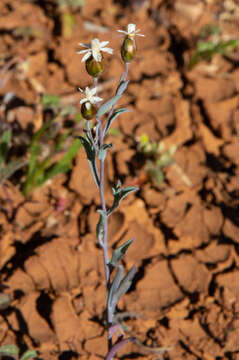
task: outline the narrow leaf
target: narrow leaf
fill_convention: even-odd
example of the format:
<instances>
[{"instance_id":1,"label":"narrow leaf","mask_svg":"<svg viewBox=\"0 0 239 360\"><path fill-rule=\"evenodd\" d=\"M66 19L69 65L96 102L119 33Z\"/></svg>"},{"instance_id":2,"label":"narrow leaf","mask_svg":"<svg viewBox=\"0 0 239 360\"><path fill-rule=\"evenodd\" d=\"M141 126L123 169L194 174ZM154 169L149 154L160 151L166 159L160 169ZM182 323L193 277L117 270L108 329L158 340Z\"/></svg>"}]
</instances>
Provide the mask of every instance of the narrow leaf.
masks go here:
<instances>
[{"instance_id":1,"label":"narrow leaf","mask_svg":"<svg viewBox=\"0 0 239 360\"><path fill-rule=\"evenodd\" d=\"M5 160L6 154L7 156L8 146L11 140L11 130L9 129L5 131L4 131L0 140L0 167Z\"/></svg>"},{"instance_id":2,"label":"narrow leaf","mask_svg":"<svg viewBox=\"0 0 239 360\"><path fill-rule=\"evenodd\" d=\"M108 130L111 126L115 119L121 114L125 112L129 112L130 111L126 108L122 108L115 110L111 117L109 118L107 122L104 130L104 134L106 134Z\"/></svg>"},{"instance_id":3,"label":"narrow leaf","mask_svg":"<svg viewBox=\"0 0 239 360\"><path fill-rule=\"evenodd\" d=\"M82 145L81 141L79 139L75 139L69 148L66 154L62 157L60 161L48 170L47 171L45 175L45 181L55 176L60 173L64 173L68 171L69 170L71 165L71 161L75 158L78 152Z\"/></svg>"},{"instance_id":4,"label":"narrow leaf","mask_svg":"<svg viewBox=\"0 0 239 360\"><path fill-rule=\"evenodd\" d=\"M98 241L101 246L102 242L104 234L104 223L107 218L107 216L103 210L98 210L98 211L100 215L99 221L96 227L96 232Z\"/></svg>"},{"instance_id":5,"label":"narrow leaf","mask_svg":"<svg viewBox=\"0 0 239 360\"><path fill-rule=\"evenodd\" d=\"M27 161L26 161L19 159L17 160L15 160L6 165L4 168L0 168L0 184L1 184L6 180L13 175L13 173L27 164Z\"/></svg>"},{"instance_id":6,"label":"narrow leaf","mask_svg":"<svg viewBox=\"0 0 239 360\"><path fill-rule=\"evenodd\" d=\"M119 287L118 288L117 292L115 294L115 299L112 300L116 302L116 304L117 304L121 297L127 292L131 285L136 272L136 265L134 264L130 270L128 272L124 278L121 282Z\"/></svg>"},{"instance_id":7,"label":"narrow leaf","mask_svg":"<svg viewBox=\"0 0 239 360\"><path fill-rule=\"evenodd\" d=\"M16 359L18 358L19 354L19 350L17 346L11 344L9 345L5 345L0 347L0 356L7 356L12 357Z\"/></svg>"},{"instance_id":8,"label":"narrow leaf","mask_svg":"<svg viewBox=\"0 0 239 360\"><path fill-rule=\"evenodd\" d=\"M29 350L25 352L22 356L20 360L27 360L32 359L36 357L37 357L37 352L33 350Z\"/></svg>"},{"instance_id":9,"label":"narrow leaf","mask_svg":"<svg viewBox=\"0 0 239 360\"><path fill-rule=\"evenodd\" d=\"M118 248L113 251L112 257L109 264L112 268L113 269L116 265L117 267L118 262L122 259L130 245L132 244L135 239L130 239Z\"/></svg>"},{"instance_id":10,"label":"narrow leaf","mask_svg":"<svg viewBox=\"0 0 239 360\"><path fill-rule=\"evenodd\" d=\"M119 205L121 200L127 196L128 194L137 190L138 190L138 187L132 186L131 186L121 189L121 185L119 181L116 187L116 188L111 189L113 190L114 201L112 207L108 210L108 214L111 214Z\"/></svg>"},{"instance_id":11,"label":"narrow leaf","mask_svg":"<svg viewBox=\"0 0 239 360\"><path fill-rule=\"evenodd\" d=\"M94 178L95 182L98 187L100 186L100 182L96 165L95 158L96 156L94 148L87 139L81 136L79 137L81 142L84 147L86 153L90 168Z\"/></svg>"},{"instance_id":12,"label":"narrow leaf","mask_svg":"<svg viewBox=\"0 0 239 360\"><path fill-rule=\"evenodd\" d=\"M130 80L124 81L120 80L120 83L116 91L116 95L117 95L121 96L127 88L129 81Z\"/></svg>"},{"instance_id":13,"label":"narrow leaf","mask_svg":"<svg viewBox=\"0 0 239 360\"><path fill-rule=\"evenodd\" d=\"M107 150L108 149L112 149L113 147L113 145L111 144L103 144L103 145L99 150L98 156L99 160L104 161L106 156Z\"/></svg>"},{"instance_id":14,"label":"narrow leaf","mask_svg":"<svg viewBox=\"0 0 239 360\"><path fill-rule=\"evenodd\" d=\"M119 264L116 275L113 281L109 290L107 302L108 306L112 308L112 312L114 313L115 305L116 307L117 302L114 301L115 295L122 280L123 276L123 266Z\"/></svg>"},{"instance_id":15,"label":"narrow leaf","mask_svg":"<svg viewBox=\"0 0 239 360\"><path fill-rule=\"evenodd\" d=\"M99 117L103 115L111 109L117 102L121 96L119 95L117 95L113 97L103 104L102 105L99 109L97 113L97 117Z\"/></svg>"}]
</instances>

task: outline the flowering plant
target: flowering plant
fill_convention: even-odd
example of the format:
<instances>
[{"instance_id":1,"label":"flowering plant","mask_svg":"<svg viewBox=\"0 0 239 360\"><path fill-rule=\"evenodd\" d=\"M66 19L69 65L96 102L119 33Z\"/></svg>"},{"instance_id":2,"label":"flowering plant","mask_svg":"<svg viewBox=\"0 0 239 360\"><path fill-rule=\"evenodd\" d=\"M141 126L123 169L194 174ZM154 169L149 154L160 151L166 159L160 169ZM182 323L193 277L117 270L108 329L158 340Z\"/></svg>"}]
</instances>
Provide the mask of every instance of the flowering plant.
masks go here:
<instances>
[{"instance_id":1,"label":"flowering plant","mask_svg":"<svg viewBox=\"0 0 239 360\"><path fill-rule=\"evenodd\" d=\"M101 202L101 208L99 211L99 219L96 229L98 242L103 251L104 265L107 294L106 308L107 315L108 350L105 360L113 359L116 353L127 343L135 340L133 336L125 337L121 325L117 322L116 311L117 304L119 300L127 291L130 287L136 271L136 267L134 264L125 276L123 272L123 266L119 263L134 239L129 240L118 248L114 250L110 260L108 253L108 218L118 207L122 199L132 192L136 191L137 187L131 186L122 188L119 180L113 191L113 202L111 206L107 207L104 194L104 164L107 152L113 145L104 141L105 137L113 122L118 116L128 110L124 108L115 109L117 102L121 97L127 88L128 84L127 76L130 62L134 57L136 52L135 35L144 36L138 33L134 24L129 24L126 31L118 30L126 35L121 48L121 52L122 58L125 64L125 70L120 79L115 95L99 107L98 103L104 100L97 95L98 76L104 71L104 61L102 52L113 53L113 49L106 47L108 41L101 42L97 39L93 39L90 44L79 44L88 49L79 51L79 54L84 54L82 61L86 63L86 71L94 78L94 87L91 89L87 87L84 92L85 96L81 101L81 112L86 121L85 137L79 137L84 147L90 167L92 173L99 191ZM118 330L122 330L114 343L113 336ZM96 124L93 131L90 121L96 118ZM100 169L98 170L96 159L98 158ZM106 115L104 123L102 117Z\"/></svg>"}]
</instances>

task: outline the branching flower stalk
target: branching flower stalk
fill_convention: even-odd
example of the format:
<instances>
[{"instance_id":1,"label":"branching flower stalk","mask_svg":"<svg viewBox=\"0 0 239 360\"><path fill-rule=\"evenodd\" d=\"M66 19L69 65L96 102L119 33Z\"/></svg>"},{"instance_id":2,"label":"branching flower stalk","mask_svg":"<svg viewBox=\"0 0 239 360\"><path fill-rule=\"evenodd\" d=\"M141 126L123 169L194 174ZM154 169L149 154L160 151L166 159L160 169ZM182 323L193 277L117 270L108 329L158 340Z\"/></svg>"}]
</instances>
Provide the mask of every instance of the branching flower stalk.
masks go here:
<instances>
[{"instance_id":1,"label":"branching flower stalk","mask_svg":"<svg viewBox=\"0 0 239 360\"><path fill-rule=\"evenodd\" d=\"M134 239L129 240L118 248L114 250L111 259L109 259L108 252L108 220L110 215L118 208L120 201L130 193L138 189L133 186L122 188L119 180L117 184L113 190L113 204L109 207L106 206L104 191L104 166L107 153L113 146L111 143L104 143L105 137L113 122L120 114L129 111L125 108L121 108L115 109L117 103L127 88L128 82L127 77L130 63L136 55L136 47L135 36L145 36L138 33L141 30L136 30L135 24L128 24L127 31L117 30L125 35L121 49L121 57L125 64L125 70L120 79L115 95L100 106L98 103L104 100L97 95L98 78L104 70L105 64L102 52L113 53L113 49L106 47L108 41L101 42L97 39L93 39L90 44L84 44L80 43L85 49L77 52L84 55L81 61L85 63L87 73L93 77L93 83L94 87L91 89L87 87L84 91L85 96L81 101L81 112L86 121L85 137L79 137L84 147L93 177L98 188L101 202L101 208L99 211L99 221L96 228L98 242L103 252L105 276L107 295L106 309L107 317L108 351L104 360L109 360L113 359L117 352L128 342L135 341L133 336L125 338L120 323L117 322L116 311L117 304L120 298L127 292L130 287L136 271L135 264L124 277L123 266L119 263L125 254L128 248ZM118 330L121 333L113 343L113 337ZM102 120L102 116L108 113L105 121ZM98 170L96 159L98 159L100 169ZM93 125L94 118L96 120Z\"/></svg>"}]
</instances>

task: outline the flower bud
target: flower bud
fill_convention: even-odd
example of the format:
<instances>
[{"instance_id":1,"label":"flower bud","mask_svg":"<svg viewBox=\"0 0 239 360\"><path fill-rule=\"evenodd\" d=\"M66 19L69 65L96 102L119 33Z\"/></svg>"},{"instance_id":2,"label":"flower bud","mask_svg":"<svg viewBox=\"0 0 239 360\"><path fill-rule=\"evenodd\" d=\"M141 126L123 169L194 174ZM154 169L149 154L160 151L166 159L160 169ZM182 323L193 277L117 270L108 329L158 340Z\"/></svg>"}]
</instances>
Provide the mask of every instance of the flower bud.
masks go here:
<instances>
[{"instance_id":1,"label":"flower bud","mask_svg":"<svg viewBox=\"0 0 239 360\"><path fill-rule=\"evenodd\" d=\"M121 55L124 62L127 63L131 62L131 60L135 57L136 51L136 44L135 39L129 36L126 36L122 45L121 50Z\"/></svg>"},{"instance_id":2,"label":"flower bud","mask_svg":"<svg viewBox=\"0 0 239 360\"><path fill-rule=\"evenodd\" d=\"M88 74L96 78L97 77L104 71L104 60L102 55L102 59L100 61L96 61L92 55L89 59L87 59L85 63Z\"/></svg>"},{"instance_id":3,"label":"flower bud","mask_svg":"<svg viewBox=\"0 0 239 360\"><path fill-rule=\"evenodd\" d=\"M81 107L81 113L83 117L87 120L90 120L95 117L95 116L97 112L97 107L89 101L87 101L83 103Z\"/></svg>"}]
</instances>

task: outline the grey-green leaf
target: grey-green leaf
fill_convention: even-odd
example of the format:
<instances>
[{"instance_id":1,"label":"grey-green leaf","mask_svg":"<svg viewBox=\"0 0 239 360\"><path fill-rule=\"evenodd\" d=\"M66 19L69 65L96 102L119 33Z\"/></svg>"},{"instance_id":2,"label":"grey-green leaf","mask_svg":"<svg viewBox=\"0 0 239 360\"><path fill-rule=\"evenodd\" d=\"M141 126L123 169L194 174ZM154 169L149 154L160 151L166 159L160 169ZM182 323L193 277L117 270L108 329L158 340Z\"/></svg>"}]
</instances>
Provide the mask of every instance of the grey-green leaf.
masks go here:
<instances>
[{"instance_id":1,"label":"grey-green leaf","mask_svg":"<svg viewBox=\"0 0 239 360\"><path fill-rule=\"evenodd\" d=\"M100 245L102 244L102 240L104 235L104 223L107 217L107 216L103 210L98 210L98 211L100 215L100 217L98 223L96 227L96 232L98 241Z\"/></svg>"},{"instance_id":2,"label":"grey-green leaf","mask_svg":"<svg viewBox=\"0 0 239 360\"><path fill-rule=\"evenodd\" d=\"M122 95L117 95L113 97L103 104L102 105L99 109L97 113L97 117L99 117L103 115L111 109L117 102L121 96Z\"/></svg>"},{"instance_id":3,"label":"grey-green leaf","mask_svg":"<svg viewBox=\"0 0 239 360\"><path fill-rule=\"evenodd\" d=\"M129 112L130 111L126 108L121 108L116 110L115 110L111 117L109 118L107 122L104 130L104 134L106 134L109 129L116 118L121 114L125 112Z\"/></svg>"},{"instance_id":4,"label":"grey-green leaf","mask_svg":"<svg viewBox=\"0 0 239 360\"><path fill-rule=\"evenodd\" d=\"M19 350L17 346L11 344L9 345L4 345L0 347L0 356L4 356L13 357L15 359L17 359L19 355Z\"/></svg>"},{"instance_id":5,"label":"grey-green leaf","mask_svg":"<svg viewBox=\"0 0 239 360\"><path fill-rule=\"evenodd\" d=\"M123 266L119 264L116 275L112 283L108 294L108 298L107 300L108 306L112 307L112 310L114 313L114 309L117 303L117 302L114 301L115 295L118 289L123 277Z\"/></svg>"},{"instance_id":6,"label":"grey-green leaf","mask_svg":"<svg viewBox=\"0 0 239 360\"><path fill-rule=\"evenodd\" d=\"M116 305L117 304L121 297L127 292L131 285L136 272L136 265L134 264L130 270L128 272L124 278L121 282L116 293L115 294L115 299L112 301L116 301Z\"/></svg>"},{"instance_id":7,"label":"grey-green leaf","mask_svg":"<svg viewBox=\"0 0 239 360\"><path fill-rule=\"evenodd\" d=\"M121 96L127 88L129 81L129 80L125 81L120 81L120 83L117 89L116 94L117 95Z\"/></svg>"},{"instance_id":8,"label":"grey-green leaf","mask_svg":"<svg viewBox=\"0 0 239 360\"><path fill-rule=\"evenodd\" d=\"M122 259L130 245L132 244L135 239L130 239L118 248L113 251L112 257L109 263L112 269L116 266L117 266L118 262Z\"/></svg>"},{"instance_id":9,"label":"grey-green leaf","mask_svg":"<svg viewBox=\"0 0 239 360\"><path fill-rule=\"evenodd\" d=\"M113 147L114 146L110 143L111 144L103 144L103 145L99 150L98 156L99 160L104 161L106 156L107 150L108 149L112 149Z\"/></svg>"},{"instance_id":10,"label":"grey-green leaf","mask_svg":"<svg viewBox=\"0 0 239 360\"><path fill-rule=\"evenodd\" d=\"M22 356L20 360L27 360L32 359L36 357L37 357L37 352L33 350L29 350L25 352Z\"/></svg>"},{"instance_id":11,"label":"grey-green leaf","mask_svg":"<svg viewBox=\"0 0 239 360\"><path fill-rule=\"evenodd\" d=\"M111 189L113 190L114 201L112 207L108 210L108 214L111 214L119 205L121 200L127 196L128 194L137 190L138 190L138 187L132 186L131 186L121 189L121 184L119 180L116 188Z\"/></svg>"},{"instance_id":12,"label":"grey-green leaf","mask_svg":"<svg viewBox=\"0 0 239 360\"><path fill-rule=\"evenodd\" d=\"M96 154L94 148L87 139L81 136L79 137L85 150L89 164L90 168L94 178L96 184L99 188L100 182L97 169L95 160Z\"/></svg>"}]
</instances>

